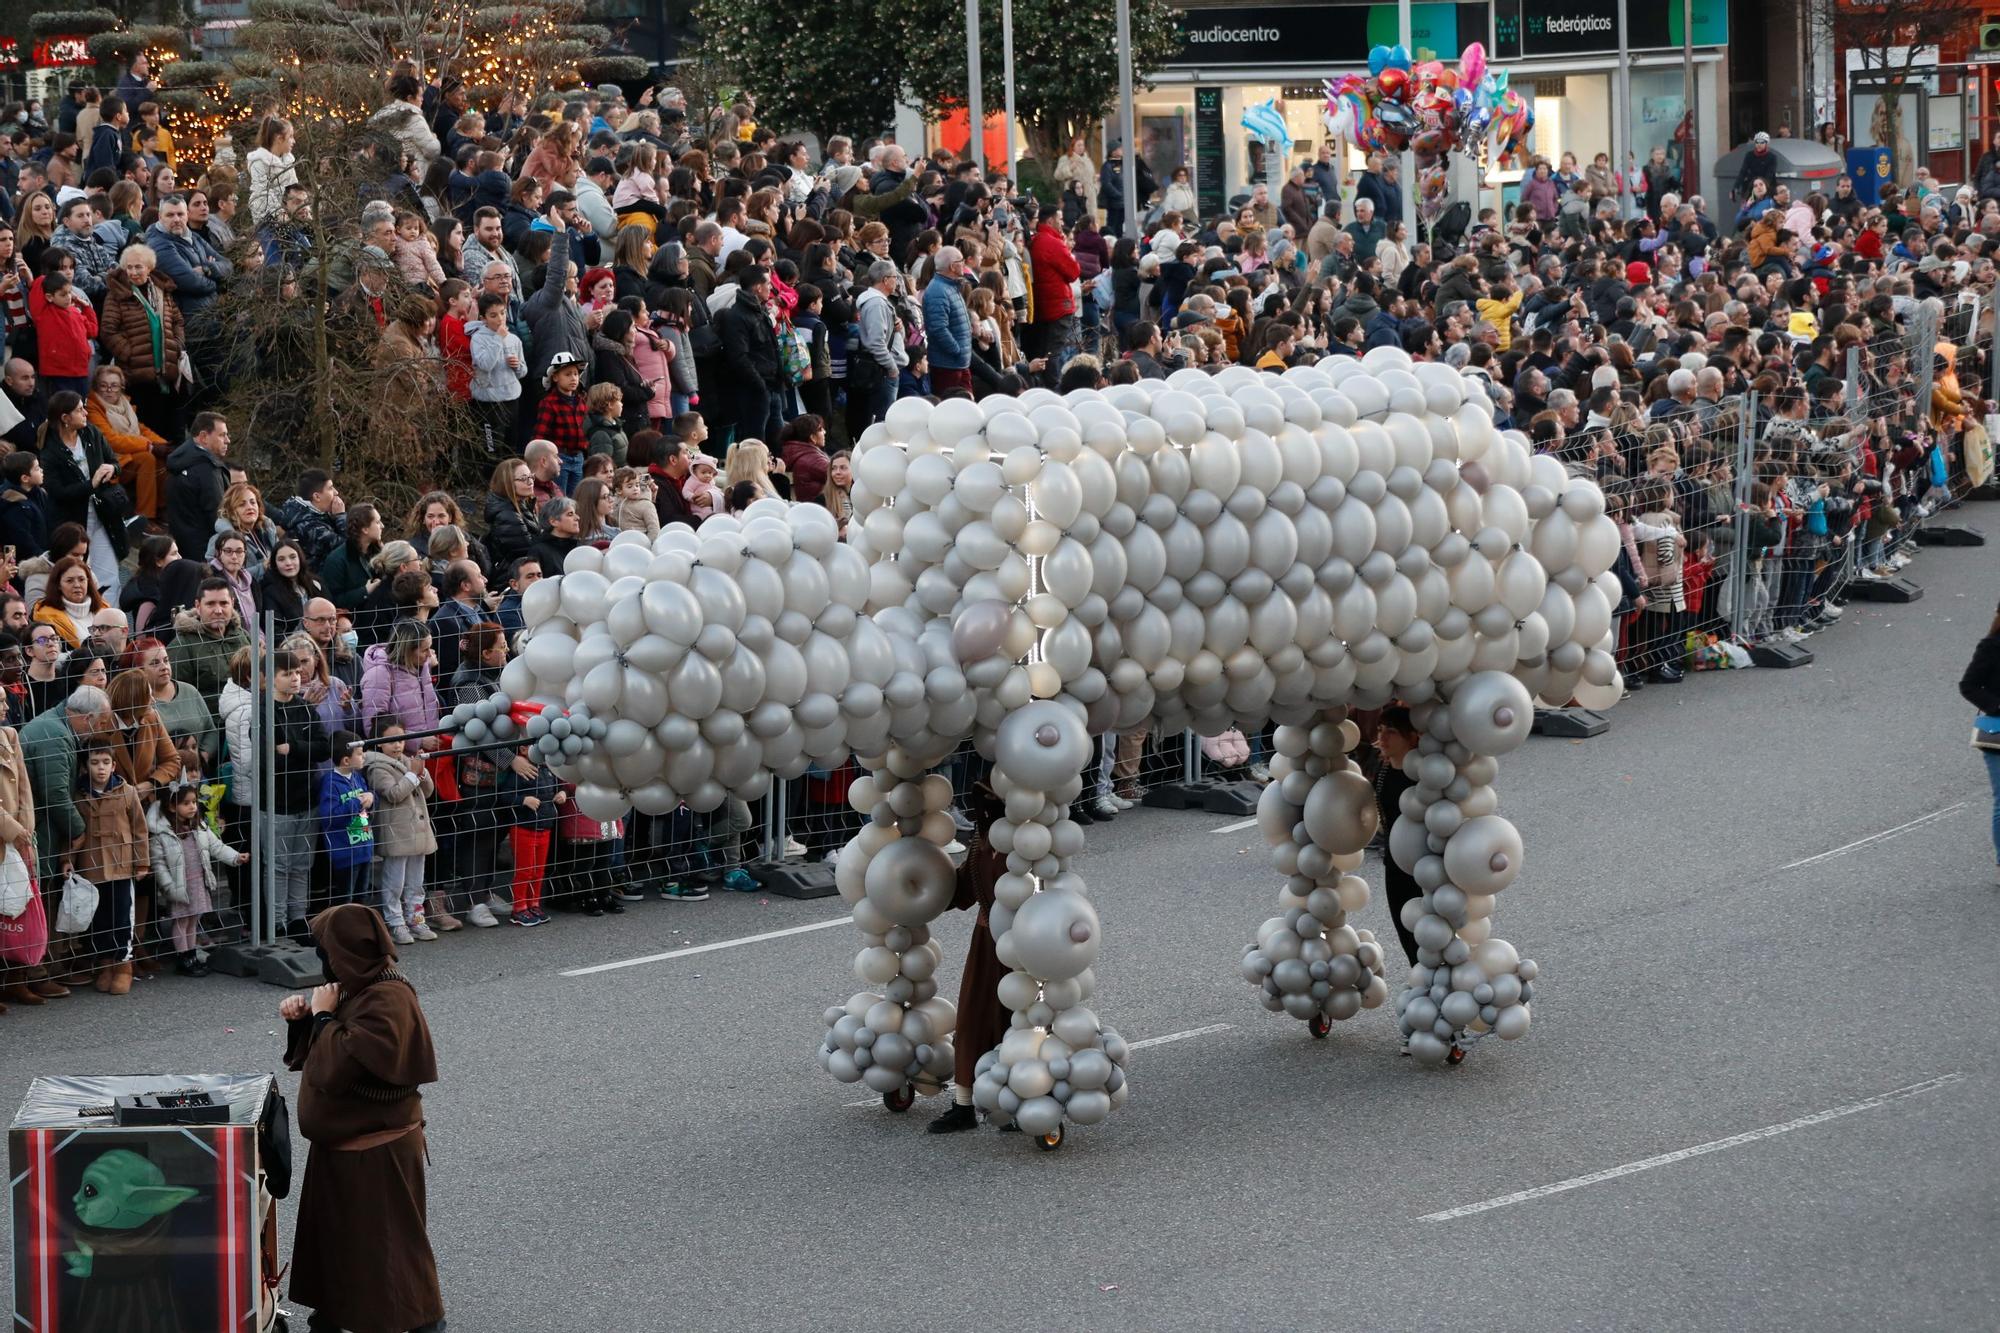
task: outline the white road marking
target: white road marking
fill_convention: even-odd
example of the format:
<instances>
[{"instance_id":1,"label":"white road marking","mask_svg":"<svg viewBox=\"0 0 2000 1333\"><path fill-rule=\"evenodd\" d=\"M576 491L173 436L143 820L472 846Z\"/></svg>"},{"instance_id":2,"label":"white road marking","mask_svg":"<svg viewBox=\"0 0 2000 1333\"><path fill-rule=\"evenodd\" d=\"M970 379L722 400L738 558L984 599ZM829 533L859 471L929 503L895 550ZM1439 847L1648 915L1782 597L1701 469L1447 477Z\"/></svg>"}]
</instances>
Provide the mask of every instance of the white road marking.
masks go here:
<instances>
[{"instance_id":1,"label":"white road marking","mask_svg":"<svg viewBox=\"0 0 2000 1333\"><path fill-rule=\"evenodd\" d=\"M1968 803L1962 801L1890 829L1879 832L1834 849L1784 865L1779 869L1786 870L1804 867L1837 857L1851 851L1876 844L1946 818L1965 808Z\"/></svg>"},{"instance_id":2,"label":"white road marking","mask_svg":"<svg viewBox=\"0 0 2000 1333\"><path fill-rule=\"evenodd\" d=\"M1227 1023L1217 1023L1184 1031L1128 1043L1128 1049L1135 1050L1159 1046L1230 1029L1234 1026Z\"/></svg>"},{"instance_id":3,"label":"white road marking","mask_svg":"<svg viewBox=\"0 0 2000 1333\"><path fill-rule=\"evenodd\" d=\"M817 931L851 923L851 915L844 914L833 919L629 959L568 970L559 973L565 977L581 977L716 951Z\"/></svg>"},{"instance_id":4,"label":"white road marking","mask_svg":"<svg viewBox=\"0 0 2000 1333\"><path fill-rule=\"evenodd\" d=\"M1226 1023L1216 1023L1192 1029L1128 1043L1128 1049L1133 1050L1160 1046L1218 1032L1232 1029L1234 1025ZM878 1096L866 1099L844 1103L848 1107L862 1107L879 1105L882 1101Z\"/></svg>"},{"instance_id":5,"label":"white road marking","mask_svg":"<svg viewBox=\"0 0 2000 1333\"><path fill-rule=\"evenodd\" d=\"M1252 827L1258 823L1255 816L1213 829L1210 832L1217 834L1229 833Z\"/></svg>"},{"instance_id":6,"label":"white road marking","mask_svg":"<svg viewBox=\"0 0 2000 1333\"><path fill-rule=\"evenodd\" d=\"M1962 1072L1953 1072L1859 1101L1759 1129L1557 1182L1430 1214L1417 1219L1430 1222L1443 1222L1670 1165L1698 1156L1759 1141L1882 1106L1887 1103L1944 1087L1966 1078Z\"/></svg>"}]
</instances>

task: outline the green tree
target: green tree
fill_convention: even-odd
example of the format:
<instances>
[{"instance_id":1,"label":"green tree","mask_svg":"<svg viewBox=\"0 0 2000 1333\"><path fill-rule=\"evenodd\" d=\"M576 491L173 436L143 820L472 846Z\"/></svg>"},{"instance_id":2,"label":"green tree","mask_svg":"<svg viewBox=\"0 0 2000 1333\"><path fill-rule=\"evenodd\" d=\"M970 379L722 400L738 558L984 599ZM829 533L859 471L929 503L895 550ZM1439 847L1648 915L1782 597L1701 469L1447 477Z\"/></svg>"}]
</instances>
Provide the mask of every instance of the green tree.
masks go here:
<instances>
[{"instance_id":1,"label":"green tree","mask_svg":"<svg viewBox=\"0 0 2000 1333\"><path fill-rule=\"evenodd\" d=\"M699 0L695 17L703 36L703 55L756 98L760 121L778 130L806 127L824 139L833 134L867 135L881 130L893 121L897 90L902 80L902 52L884 33L891 5L879 0L806 0L781 12L745 7L736 0Z\"/></svg>"},{"instance_id":2,"label":"green tree","mask_svg":"<svg viewBox=\"0 0 2000 1333\"><path fill-rule=\"evenodd\" d=\"M1119 85L1115 0L1015 0L1012 9L1017 118L1032 155L1043 164L1052 163L1074 135L1086 133L1115 109ZM911 4L885 6L876 46L905 52L904 82L916 102L932 117L964 107L968 80L963 6L956 0L920 0ZM1178 50L1179 11L1166 0L1132 0L1130 16L1135 77L1140 81ZM983 0L980 11L982 92L985 110L995 113L1005 104L1000 0Z\"/></svg>"}]
</instances>

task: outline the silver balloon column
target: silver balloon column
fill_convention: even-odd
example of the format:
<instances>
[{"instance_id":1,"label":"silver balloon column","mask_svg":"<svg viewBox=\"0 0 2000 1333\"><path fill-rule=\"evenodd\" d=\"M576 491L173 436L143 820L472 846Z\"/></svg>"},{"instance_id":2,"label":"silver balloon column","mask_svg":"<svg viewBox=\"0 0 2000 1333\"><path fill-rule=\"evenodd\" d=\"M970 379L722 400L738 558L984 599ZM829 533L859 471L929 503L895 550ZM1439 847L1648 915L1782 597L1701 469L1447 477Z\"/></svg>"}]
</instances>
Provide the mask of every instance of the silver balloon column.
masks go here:
<instances>
[{"instance_id":1,"label":"silver balloon column","mask_svg":"<svg viewBox=\"0 0 2000 1333\"><path fill-rule=\"evenodd\" d=\"M1388 854L1415 879L1423 894L1404 905L1403 918L1418 944L1418 957L1395 1007L1412 1056L1423 1064L1440 1065L1477 1035L1490 1031L1507 1040L1527 1033L1537 965L1491 933L1495 896L1514 882L1522 867L1523 845L1517 829L1497 813L1496 758L1520 747L1532 729L1533 702L1526 688L1511 675L1493 671L1474 674L1456 685L1450 701L1419 705L1411 716L1423 734L1419 747L1406 758L1403 772L1416 782L1402 797L1401 816L1390 829Z\"/></svg>"},{"instance_id":2,"label":"silver balloon column","mask_svg":"<svg viewBox=\"0 0 2000 1333\"><path fill-rule=\"evenodd\" d=\"M1390 993L1382 975L1383 951L1371 931L1350 926L1346 917L1366 906L1371 893L1357 872L1378 823L1373 790L1347 755L1360 741L1357 725L1340 708L1327 711L1310 727L1279 727L1274 734L1273 780L1262 793L1257 812L1258 828L1272 847L1273 865L1287 878L1279 900L1281 915L1265 920L1239 966L1245 979L1260 990L1264 1007L1311 1023L1316 1035L1324 1035L1330 1022L1352 1018L1365 1008L1378 1008Z\"/></svg>"}]
</instances>

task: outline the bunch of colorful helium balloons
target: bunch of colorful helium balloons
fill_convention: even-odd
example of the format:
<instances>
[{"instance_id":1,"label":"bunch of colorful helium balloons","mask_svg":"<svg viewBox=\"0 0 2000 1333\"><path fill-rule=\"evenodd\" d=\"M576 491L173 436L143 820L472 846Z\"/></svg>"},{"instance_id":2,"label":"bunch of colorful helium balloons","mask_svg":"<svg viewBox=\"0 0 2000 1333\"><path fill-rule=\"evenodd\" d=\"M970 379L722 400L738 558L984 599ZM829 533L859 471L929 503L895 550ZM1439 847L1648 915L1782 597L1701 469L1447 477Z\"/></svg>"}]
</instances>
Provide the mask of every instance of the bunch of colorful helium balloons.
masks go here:
<instances>
[{"instance_id":1,"label":"bunch of colorful helium balloons","mask_svg":"<svg viewBox=\"0 0 2000 1333\"><path fill-rule=\"evenodd\" d=\"M1465 49L1455 67L1434 59L1415 64L1404 46L1375 46L1371 52L1368 75L1350 74L1326 81L1327 101L1323 117L1329 136L1372 150L1416 153L1420 195L1426 206L1441 210L1445 198L1447 154L1460 147L1484 157L1489 140L1497 145L1502 163L1519 151L1535 123L1532 108L1508 84L1508 72L1488 67L1484 45L1475 42Z\"/></svg>"}]
</instances>

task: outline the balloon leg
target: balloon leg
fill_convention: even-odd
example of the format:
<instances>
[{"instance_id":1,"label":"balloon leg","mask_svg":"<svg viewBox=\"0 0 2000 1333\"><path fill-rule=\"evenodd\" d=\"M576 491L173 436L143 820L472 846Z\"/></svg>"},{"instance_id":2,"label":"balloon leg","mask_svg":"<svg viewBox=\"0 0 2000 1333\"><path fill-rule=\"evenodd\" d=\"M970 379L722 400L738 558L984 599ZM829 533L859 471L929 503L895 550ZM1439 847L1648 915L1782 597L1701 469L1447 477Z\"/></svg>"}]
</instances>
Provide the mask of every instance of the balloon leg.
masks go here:
<instances>
[{"instance_id":1,"label":"balloon leg","mask_svg":"<svg viewBox=\"0 0 2000 1333\"><path fill-rule=\"evenodd\" d=\"M1273 865L1286 879L1279 896L1279 915L1265 919L1239 965L1245 980L1258 989L1263 1006L1313 1024L1322 1033L1321 1019L1344 1020L1386 1001L1389 989L1382 977L1383 951L1370 931L1349 926L1347 916L1367 905L1370 889L1356 872L1378 824L1373 790L1348 755L1359 742L1359 731L1343 706L1321 712L1309 725L1276 728L1272 776L1259 801L1257 825L1270 845Z\"/></svg>"},{"instance_id":2,"label":"balloon leg","mask_svg":"<svg viewBox=\"0 0 2000 1333\"><path fill-rule=\"evenodd\" d=\"M822 1067L843 1083L861 1082L884 1095L937 1093L953 1076L956 1005L938 994L934 978L941 957L927 924L949 907L955 891L955 870L944 848L954 837L951 783L939 774L897 777L880 758L861 761L872 772L854 781L850 801L869 820L842 851L836 866L836 884L864 940L853 967L866 988L825 1012L826 1029L818 1054Z\"/></svg>"},{"instance_id":3,"label":"balloon leg","mask_svg":"<svg viewBox=\"0 0 2000 1333\"><path fill-rule=\"evenodd\" d=\"M1395 1006L1413 1058L1439 1066L1478 1035L1491 1031L1508 1040L1526 1033L1537 965L1491 931L1495 895L1513 882L1522 864L1522 843L1512 824L1496 814L1497 757L1480 750L1513 749L1524 735L1532 706L1525 689L1499 673L1481 673L1461 682L1449 703L1420 704L1410 711L1422 739L1403 770L1417 782L1403 797L1403 816L1390 830L1389 853L1417 882L1422 894L1405 905L1402 918L1418 943L1418 956Z\"/></svg>"},{"instance_id":4,"label":"balloon leg","mask_svg":"<svg viewBox=\"0 0 2000 1333\"><path fill-rule=\"evenodd\" d=\"M1101 936L1100 921L1072 864L1084 841L1082 828L1068 818L1068 805L1007 767L1008 739L1004 727L992 783L1007 812L988 829L989 845L1006 858L988 918L999 962L1013 970L999 982L999 998L1011 1012L1010 1026L997 1047L980 1058L973 1090L974 1105L1014 1122L1026 1135L1045 1136L1058 1132L1066 1120L1082 1125L1099 1123L1128 1098L1127 1043L1089 1008ZM1038 719L1044 731L1082 725L1058 709L1058 720ZM1078 795L1073 777L1061 793L1072 800ZM1068 764L1073 775L1081 763Z\"/></svg>"}]
</instances>

